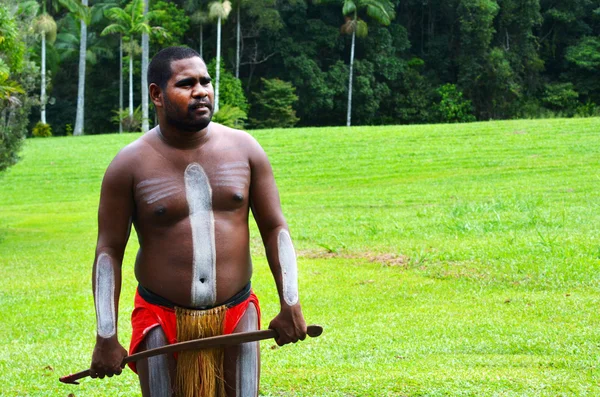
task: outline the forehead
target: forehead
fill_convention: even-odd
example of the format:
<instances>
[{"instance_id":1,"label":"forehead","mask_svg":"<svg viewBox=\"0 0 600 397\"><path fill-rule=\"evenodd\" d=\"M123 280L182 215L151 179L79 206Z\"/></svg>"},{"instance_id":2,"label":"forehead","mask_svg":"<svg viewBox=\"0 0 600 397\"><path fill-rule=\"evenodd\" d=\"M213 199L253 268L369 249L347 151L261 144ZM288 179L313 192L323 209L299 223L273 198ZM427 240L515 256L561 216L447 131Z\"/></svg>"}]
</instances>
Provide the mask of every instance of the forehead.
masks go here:
<instances>
[{"instance_id":1,"label":"forehead","mask_svg":"<svg viewBox=\"0 0 600 397\"><path fill-rule=\"evenodd\" d=\"M170 81L176 81L186 77L190 77L193 76L197 77L208 76L207 68L205 64L200 57L194 57L173 61L171 64L171 76Z\"/></svg>"}]
</instances>

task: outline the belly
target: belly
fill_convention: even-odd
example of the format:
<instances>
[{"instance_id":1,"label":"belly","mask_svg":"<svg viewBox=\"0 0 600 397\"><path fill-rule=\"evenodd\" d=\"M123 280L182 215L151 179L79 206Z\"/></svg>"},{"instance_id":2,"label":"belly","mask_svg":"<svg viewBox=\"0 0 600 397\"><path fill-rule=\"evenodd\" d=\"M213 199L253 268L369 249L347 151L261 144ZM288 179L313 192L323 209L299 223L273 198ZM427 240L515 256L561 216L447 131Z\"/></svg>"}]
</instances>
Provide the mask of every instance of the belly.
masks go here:
<instances>
[{"instance_id":1,"label":"belly","mask_svg":"<svg viewBox=\"0 0 600 397\"><path fill-rule=\"evenodd\" d=\"M146 233L140 237L140 249L136 260L135 269L136 278L144 287L176 304L188 307L196 307L215 306L227 300L241 290L250 280L252 273L252 265L249 252L248 230L247 226L236 226L229 223L217 222L216 226L212 223L204 221L194 225L194 220L190 217L189 221L159 232Z\"/></svg>"}]
</instances>

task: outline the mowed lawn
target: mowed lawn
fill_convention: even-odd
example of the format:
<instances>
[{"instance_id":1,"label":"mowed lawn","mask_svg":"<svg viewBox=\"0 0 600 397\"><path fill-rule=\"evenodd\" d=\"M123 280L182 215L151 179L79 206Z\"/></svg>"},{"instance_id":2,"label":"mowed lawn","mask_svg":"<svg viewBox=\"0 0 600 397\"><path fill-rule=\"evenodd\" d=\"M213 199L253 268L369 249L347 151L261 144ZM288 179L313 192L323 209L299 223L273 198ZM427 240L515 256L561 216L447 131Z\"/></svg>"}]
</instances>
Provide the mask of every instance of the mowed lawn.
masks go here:
<instances>
[{"instance_id":1,"label":"mowed lawn","mask_svg":"<svg viewBox=\"0 0 600 397\"><path fill-rule=\"evenodd\" d=\"M280 190L282 203L299 256L301 299L307 322L324 325L323 336L277 349L271 341L262 342L261 396L600 396L600 118L494 122L460 125L404 126L269 130L251 132L269 154ZM96 214L102 173L118 150L140 135L128 134L27 140L21 162L0 177L0 396L140 396L136 376L128 370L118 378L84 381L78 386L59 384L59 376L88 368L95 337L95 319L91 289L91 271L96 235ZM275 290L255 226L253 230L254 288L262 301L264 329L279 309ZM118 325L121 343L128 346L134 287L133 264L138 241L132 236L123 267L124 277Z\"/></svg>"}]
</instances>

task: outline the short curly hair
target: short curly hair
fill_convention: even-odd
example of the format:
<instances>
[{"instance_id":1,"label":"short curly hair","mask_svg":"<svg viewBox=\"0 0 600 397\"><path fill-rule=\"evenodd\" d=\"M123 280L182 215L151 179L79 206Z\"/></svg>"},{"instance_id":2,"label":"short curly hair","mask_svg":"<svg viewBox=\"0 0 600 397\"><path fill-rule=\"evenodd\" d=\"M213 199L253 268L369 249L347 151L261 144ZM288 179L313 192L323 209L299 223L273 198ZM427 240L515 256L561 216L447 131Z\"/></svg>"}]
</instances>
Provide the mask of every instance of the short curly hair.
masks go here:
<instances>
[{"instance_id":1,"label":"short curly hair","mask_svg":"<svg viewBox=\"0 0 600 397\"><path fill-rule=\"evenodd\" d=\"M148 76L148 84L154 83L164 90L168 81L171 77L172 73L171 67L171 63L175 61L196 57L198 57L204 61L198 52L188 47L180 46L173 46L162 49L154 56L148 67L147 78Z\"/></svg>"}]
</instances>

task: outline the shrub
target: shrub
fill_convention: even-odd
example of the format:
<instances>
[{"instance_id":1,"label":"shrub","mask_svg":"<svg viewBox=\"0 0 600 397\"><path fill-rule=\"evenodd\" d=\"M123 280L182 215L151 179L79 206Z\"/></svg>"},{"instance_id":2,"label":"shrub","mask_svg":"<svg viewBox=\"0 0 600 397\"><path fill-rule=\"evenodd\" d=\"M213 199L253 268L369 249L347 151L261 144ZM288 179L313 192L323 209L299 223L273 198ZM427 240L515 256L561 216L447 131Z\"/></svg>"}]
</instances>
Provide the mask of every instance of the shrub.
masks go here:
<instances>
[{"instance_id":1,"label":"shrub","mask_svg":"<svg viewBox=\"0 0 600 397\"><path fill-rule=\"evenodd\" d=\"M224 68L222 60L221 62L219 86L219 106L229 105L240 109L246 113L248 110L248 103L242 87L241 80L237 78L230 72ZM215 72L216 64L216 60L213 59L207 66L208 71L213 80L213 87L216 83L216 76Z\"/></svg>"},{"instance_id":2,"label":"shrub","mask_svg":"<svg viewBox=\"0 0 600 397\"><path fill-rule=\"evenodd\" d=\"M143 117L140 105L134 111L131 117L129 113L129 109L115 110L113 111L114 115L111 119L111 121L118 125L120 121L123 127L123 130L127 132L136 132L140 131Z\"/></svg>"},{"instance_id":3,"label":"shrub","mask_svg":"<svg viewBox=\"0 0 600 397\"><path fill-rule=\"evenodd\" d=\"M578 117L596 117L600 116L600 107L593 102L588 100L585 104L582 104L577 107L575 112L575 116Z\"/></svg>"},{"instance_id":4,"label":"shrub","mask_svg":"<svg viewBox=\"0 0 600 397\"><path fill-rule=\"evenodd\" d=\"M52 135L52 130L51 125L40 122L38 122L34 127L32 131L32 135L35 137L51 137Z\"/></svg>"},{"instance_id":5,"label":"shrub","mask_svg":"<svg viewBox=\"0 0 600 397\"><path fill-rule=\"evenodd\" d=\"M554 83L546 84L545 90L542 99L543 102L546 107L565 116L569 117L573 116L579 104L578 100L579 94L575 91L573 83L569 82L567 83Z\"/></svg>"},{"instance_id":6,"label":"shrub","mask_svg":"<svg viewBox=\"0 0 600 397\"><path fill-rule=\"evenodd\" d=\"M463 93L458 90L455 84L445 84L438 89L438 92L441 97L440 103L436 107L441 122L454 123L471 122L476 120L473 114L473 109L471 101L463 98Z\"/></svg>"},{"instance_id":7,"label":"shrub","mask_svg":"<svg viewBox=\"0 0 600 397\"><path fill-rule=\"evenodd\" d=\"M295 88L291 83L283 81L279 79L267 79L261 78L264 87L262 91L255 94L256 100L256 104L253 109L252 113L255 117L250 119L254 128L271 128L282 127L280 128L293 127L299 120L292 106L298 101L298 97L295 93Z\"/></svg>"},{"instance_id":8,"label":"shrub","mask_svg":"<svg viewBox=\"0 0 600 397\"><path fill-rule=\"evenodd\" d=\"M234 128L243 128L245 123L244 122L247 118L247 114L240 108L226 104L221 106L218 112L213 115L212 121Z\"/></svg>"}]
</instances>

